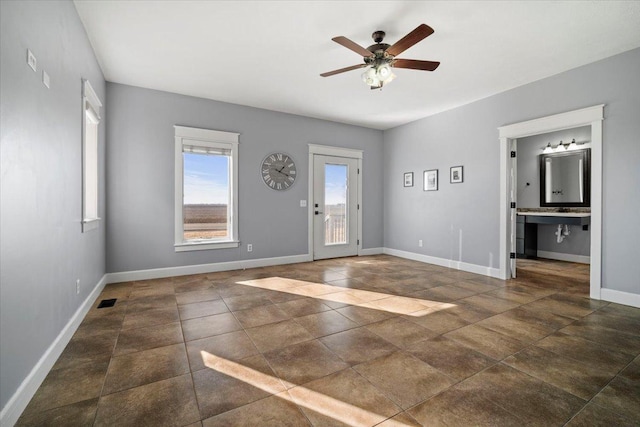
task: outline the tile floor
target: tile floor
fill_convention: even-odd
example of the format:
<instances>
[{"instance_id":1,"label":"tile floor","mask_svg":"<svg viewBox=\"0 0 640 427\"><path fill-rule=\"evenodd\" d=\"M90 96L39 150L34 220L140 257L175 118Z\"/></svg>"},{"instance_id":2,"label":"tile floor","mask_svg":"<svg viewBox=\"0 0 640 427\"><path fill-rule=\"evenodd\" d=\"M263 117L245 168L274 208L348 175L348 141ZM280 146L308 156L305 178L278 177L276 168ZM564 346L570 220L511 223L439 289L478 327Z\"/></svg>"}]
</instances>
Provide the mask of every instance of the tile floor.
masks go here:
<instances>
[{"instance_id":1,"label":"tile floor","mask_svg":"<svg viewBox=\"0 0 640 427\"><path fill-rule=\"evenodd\" d=\"M92 308L19 420L18 425L99 426L312 426L521 425L617 426L640 425L640 309L588 299L588 265L518 260L519 279L506 281L387 256L373 256L107 285L99 299L118 298L114 308Z\"/></svg>"}]
</instances>

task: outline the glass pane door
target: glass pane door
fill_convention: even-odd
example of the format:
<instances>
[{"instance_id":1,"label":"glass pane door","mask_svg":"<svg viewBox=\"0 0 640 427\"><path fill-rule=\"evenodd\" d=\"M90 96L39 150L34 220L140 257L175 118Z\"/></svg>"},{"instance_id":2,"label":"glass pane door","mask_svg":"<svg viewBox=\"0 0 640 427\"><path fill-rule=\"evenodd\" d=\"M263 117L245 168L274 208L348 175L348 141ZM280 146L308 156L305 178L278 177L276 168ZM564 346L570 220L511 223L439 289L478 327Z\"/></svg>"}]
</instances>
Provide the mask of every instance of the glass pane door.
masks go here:
<instances>
[{"instance_id":1,"label":"glass pane door","mask_svg":"<svg viewBox=\"0 0 640 427\"><path fill-rule=\"evenodd\" d=\"M347 197L348 175L348 166L340 164L325 164L325 180L324 187L325 197L324 214L325 245L342 244L348 243L348 224L346 219L348 218L348 202Z\"/></svg>"}]
</instances>

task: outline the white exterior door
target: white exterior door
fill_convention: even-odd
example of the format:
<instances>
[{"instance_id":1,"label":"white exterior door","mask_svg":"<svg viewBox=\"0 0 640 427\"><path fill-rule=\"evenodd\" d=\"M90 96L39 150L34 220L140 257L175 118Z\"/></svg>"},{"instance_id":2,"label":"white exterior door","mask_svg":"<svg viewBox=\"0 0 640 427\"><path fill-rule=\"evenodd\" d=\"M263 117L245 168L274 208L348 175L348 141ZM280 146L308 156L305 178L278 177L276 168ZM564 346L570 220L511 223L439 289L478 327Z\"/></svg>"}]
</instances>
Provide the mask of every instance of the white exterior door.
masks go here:
<instances>
[{"instance_id":1,"label":"white exterior door","mask_svg":"<svg viewBox=\"0 0 640 427\"><path fill-rule=\"evenodd\" d=\"M313 223L314 259L320 259L351 256L358 255L358 159L315 154L313 158L314 177L313 182Z\"/></svg>"}]
</instances>

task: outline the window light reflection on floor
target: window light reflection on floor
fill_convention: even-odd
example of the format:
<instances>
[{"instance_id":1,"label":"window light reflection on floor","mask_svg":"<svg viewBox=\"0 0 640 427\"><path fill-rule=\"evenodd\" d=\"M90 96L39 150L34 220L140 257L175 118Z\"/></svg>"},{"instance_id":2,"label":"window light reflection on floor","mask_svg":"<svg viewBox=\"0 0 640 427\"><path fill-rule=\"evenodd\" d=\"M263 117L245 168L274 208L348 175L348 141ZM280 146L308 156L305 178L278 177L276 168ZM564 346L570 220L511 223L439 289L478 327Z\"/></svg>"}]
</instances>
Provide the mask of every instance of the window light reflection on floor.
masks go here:
<instances>
[{"instance_id":1,"label":"window light reflection on floor","mask_svg":"<svg viewBox=\"0 0 640 427\"><path fill-rule=\"evenodd\" d=\"M277 378L240 364L204 351L200 351L204 365L209 368L244 382L278 397L348 425L359 426L371 426L385 421L388 417L372 412L334 398ZM402 427L407 425L393 419L393 426ZM287 390L282 391L280 384L284 385Z\"/></svg>"},{"instance_id":2,"label":"window light reflection on floor","mask_svg":"<svg viewBox=\"0 0 640 427\"><path fill-rule=\"evenodd\" d=\"M389 312L397 314L419 317L441 310L455 307L455 304L440 302L417 298L393 295L379 292L343 287L321 283L317 283L278 277L270 277L261 279L250 280L237 282L239 284L275 291L283 292L361 307Z\"/></svg>"}]
</instances>

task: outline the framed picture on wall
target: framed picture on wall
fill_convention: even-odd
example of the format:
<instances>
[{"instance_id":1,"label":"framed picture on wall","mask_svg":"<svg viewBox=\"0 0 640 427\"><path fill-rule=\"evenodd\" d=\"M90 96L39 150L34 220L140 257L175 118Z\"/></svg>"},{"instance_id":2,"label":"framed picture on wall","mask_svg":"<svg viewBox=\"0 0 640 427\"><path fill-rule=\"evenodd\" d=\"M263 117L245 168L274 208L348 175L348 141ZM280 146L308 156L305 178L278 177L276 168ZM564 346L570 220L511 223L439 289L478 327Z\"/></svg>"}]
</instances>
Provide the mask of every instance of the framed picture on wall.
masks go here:
<instances>
[{"instance_id":1,"label":"framed picture on wall","mask_svg":"<svg viewBox=\"0 0 640 427\"><path fill-rule=\"evenodd\" d=\"M404 187L413 187L413 172L407 172L405 173L404 174Z\"/></svg>"},{"instance_id":2,"label":"framed picture on wall","mask_svg":"<svg viewBox=\"0 0 640 427\"><path fill-rule=\"evenodd\" d=\"M438 191L438 170L437 169L433 170L424 170L423 187L423 191Z\"/></svg>"},{"instance_id":3,"label":"framed picture on wall","mask_svg":"<svg viewBox=\"0 0 640 427\"><path fill-rule=\"evenodd\" d=\"M450 168L450 183L462 183L463 181L463 166L456 166Z\"/></svg>"}]
</instances>

